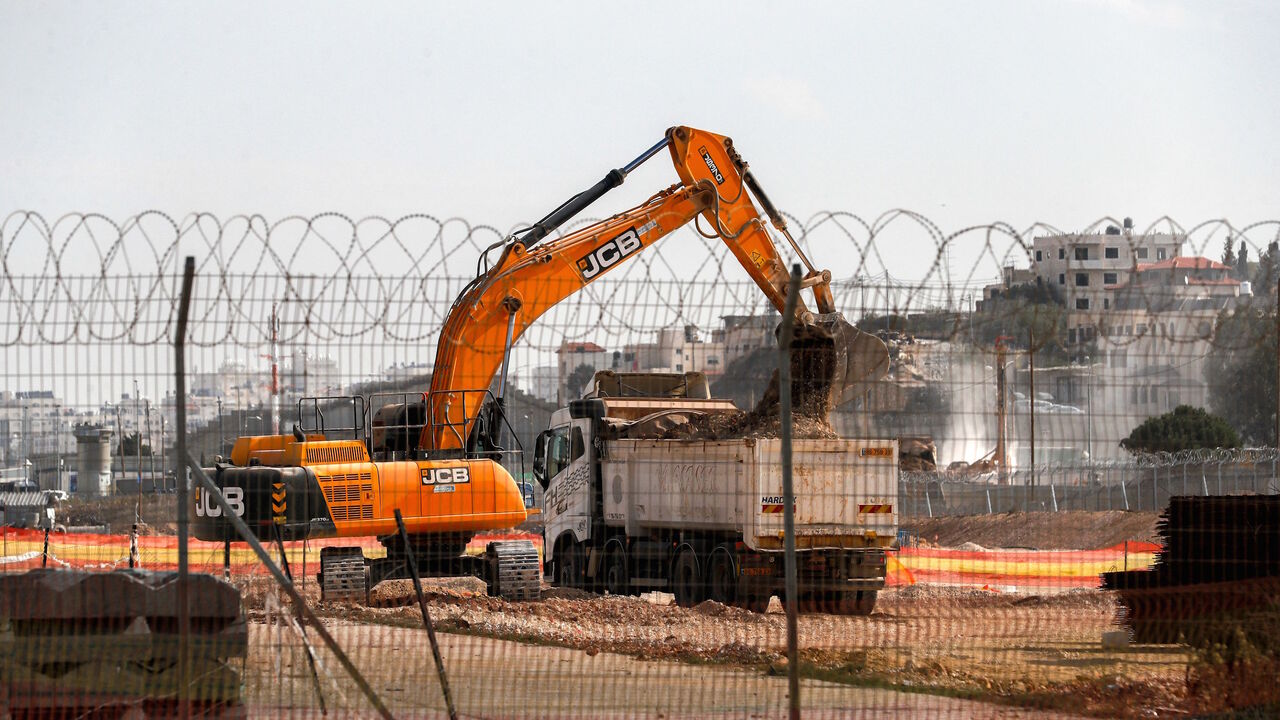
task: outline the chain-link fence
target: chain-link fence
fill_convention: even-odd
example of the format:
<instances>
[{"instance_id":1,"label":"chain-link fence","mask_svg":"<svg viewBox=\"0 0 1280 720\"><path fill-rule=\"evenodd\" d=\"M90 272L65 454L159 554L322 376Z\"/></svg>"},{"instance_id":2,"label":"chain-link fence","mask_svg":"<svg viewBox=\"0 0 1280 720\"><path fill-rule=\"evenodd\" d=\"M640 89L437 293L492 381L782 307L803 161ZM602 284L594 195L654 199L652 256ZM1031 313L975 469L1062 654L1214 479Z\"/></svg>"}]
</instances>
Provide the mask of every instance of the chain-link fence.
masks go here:
<instances>
[{"instance_id":1,"label":"chain-link fence","mask_svg":"<svg viewBox=\"0 0 1280 720\"><path fill-rule=\"evenodd\" d=\"M15 716L196 712L258 715L629 717L785 716L794 696L807 716L1035 717L1079 711L1134 715L1167 707L1223 707L1187 677L1217 678L1200 648L1115 641L1118 600L1101 587L1103 573L1152 566L1165 542L1157 515L1176 496L1276 494L1276 343L1277 223L1150 226L1108 219L1080 232L995 225L947 233L912 212L866 220L835 211L793 221L798 246L831 277L836 310L889 354L883 370L825 412L799 414L785 451L777 397L788 387L802 406L826 360L780 363L800 379L777 383L779 313L720 240L685 229L550 307L504 351L505 326L495 324L506 382L443 397L432 388L440 342L492 322L481 310L454 327L445 321L478 272L501 265L503 231L452 218L190 218L10 215L0 229L3 269L0 297L3 560L4 700ZM795 541L796 653L788 653L786 539ZM183 257L195 257L187 334L178 332ZM180 548L178 492L189 479L194 540ZM185 586L187 613L172 612L181 553L198 582ZM173 348L185 339L181 392ZM1200 441L1231 450L1179 451ZM246 527L214 524L235 515Z\"/></svg>"}]
</instances>

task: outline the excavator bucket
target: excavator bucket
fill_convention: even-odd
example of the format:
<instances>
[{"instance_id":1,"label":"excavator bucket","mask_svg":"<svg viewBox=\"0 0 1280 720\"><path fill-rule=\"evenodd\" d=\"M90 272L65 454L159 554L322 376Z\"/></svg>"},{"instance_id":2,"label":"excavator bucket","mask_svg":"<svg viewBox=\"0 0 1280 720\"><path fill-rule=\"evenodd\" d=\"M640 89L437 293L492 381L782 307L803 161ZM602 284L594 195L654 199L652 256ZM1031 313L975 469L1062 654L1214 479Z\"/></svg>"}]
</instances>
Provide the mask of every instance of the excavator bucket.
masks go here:
<instances>
[{"instance_id":1,"label":"excavator bucket","mask_svg":"<svg viewBox=\"0 0 1280 720\"><path fill-rule=\"evenodd\" d=\"M838 312L817 315L813 324L796 326L791 355L794 412L809 416L825 418L827 412L843 403L865 395L873 384L887 375L890 362L889 353L884 343L877 337L861 331L847 322Z\"/></svg>"}]
</instances>

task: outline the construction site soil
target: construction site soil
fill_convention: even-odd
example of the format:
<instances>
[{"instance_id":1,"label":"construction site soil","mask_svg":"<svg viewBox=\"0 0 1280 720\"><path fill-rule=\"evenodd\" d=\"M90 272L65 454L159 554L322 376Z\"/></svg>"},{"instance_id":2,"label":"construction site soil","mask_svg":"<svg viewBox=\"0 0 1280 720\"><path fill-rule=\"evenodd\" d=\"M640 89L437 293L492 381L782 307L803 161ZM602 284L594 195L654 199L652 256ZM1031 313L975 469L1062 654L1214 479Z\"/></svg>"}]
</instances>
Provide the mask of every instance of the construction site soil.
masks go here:
<instances>
[{"instance_id":1,"label":"construction site soil","mask_svg":"<svg viewBox=\"0 0 1280 720\"><path fill-rule=\"evenodd\" d=\"M1070 511L1054 513L1041 512L902 519L900 527L917 534L922 543L945 547L954 547L969 543L991 548L1073 549L1087 550L1111 547L1126 541L1160 542L1157 530L1158 512L1098 511Z\"/></svg>"},{"instance_id":2,"label":"construction site soil","mask_svg":"<svg viewBox=\"0 0 1280 720\"><path fill-rule=\"evenodd\" d=\"M1157 709L1179 707L1185 700L1188 656L1181 647L1155 646L1103 649L1101 634L1114 629L1116 607L1110 593L1079 591L1050 595L1009 595L973 590L913 586L883 591L875 612L867 617L814 614L799 617L801 669L806 677L857 686L884 686L912 691L976 698L1029 707L1072 711L1102 717L1152 717ZM575 649L587 654L616 653L640 659L723 665L770 674L785 673L786 617L776 597L763 615L709 601L691 608L676 607L664 593L632 597L597 596L579 591L548 589L543 601L511 602L485 596L479 580L457 579L425 582L428 603L437 631ZM421 627L421 616L408 581L386 582L374 590L373 607L343 603L319 603L314 582L308 581L303 592L326 622L363 624L371 641L380 636L378 626ZM242 584L251 620L263 620L266 595L272 592L270 581L260 578ZM550 662L546 668L530 666L528 672L557 672Z\"/></svg>"}]
</instances>

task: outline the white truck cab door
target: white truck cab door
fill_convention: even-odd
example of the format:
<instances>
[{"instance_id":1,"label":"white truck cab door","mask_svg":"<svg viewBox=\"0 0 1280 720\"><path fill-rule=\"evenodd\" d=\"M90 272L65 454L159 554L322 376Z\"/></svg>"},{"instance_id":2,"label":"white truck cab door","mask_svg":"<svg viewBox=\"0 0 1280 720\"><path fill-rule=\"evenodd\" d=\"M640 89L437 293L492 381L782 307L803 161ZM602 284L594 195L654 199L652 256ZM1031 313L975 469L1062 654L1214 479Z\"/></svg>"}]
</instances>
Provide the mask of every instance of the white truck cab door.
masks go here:
<instances>
[{"instance_id":1,"label":"white truck cab door","mask_svg":"<svg viewBox=\"0 0 1280 720\"><path fill-rule=\"evenodd\" d=\"M544 434L545 441L543 472L548 481L543 501L544 534L546 559L552 559L555 541L568 531L578 543L590 539L590 453L587 448L584 421L575 420L568 424L554 428Z\"/></svg>"}]
</instances>

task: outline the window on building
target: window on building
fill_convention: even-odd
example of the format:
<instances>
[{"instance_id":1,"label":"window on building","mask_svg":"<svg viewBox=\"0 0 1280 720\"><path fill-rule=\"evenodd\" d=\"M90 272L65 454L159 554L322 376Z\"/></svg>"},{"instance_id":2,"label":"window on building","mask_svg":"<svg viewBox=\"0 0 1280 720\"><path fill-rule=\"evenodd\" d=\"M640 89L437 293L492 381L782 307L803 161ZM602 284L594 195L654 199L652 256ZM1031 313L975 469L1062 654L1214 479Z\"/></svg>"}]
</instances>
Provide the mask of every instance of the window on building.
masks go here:
<instances>
[{"instance_id":1,"label":"window on building","mask_svg":"<svg viewBox=\"0 0 1280 720\"><path fill-rule=\"evenodd\" d=\"M1148 259L1149 256L1147 248L1136 248L1136 258L1143 260Z\"/></svg>"},{"instance_id":2,"label":"window on building","mask_svg":"<svg viewBox=\"0 0 1280 720\"><path fill-rule=\"evenodd\" d=\"M1058 283L1061 285L1065 285L1065 275L1064 273L1060 273L1058 277Z\"/></svg>"},{"instance_id":3,"label":"window on building","mask_svg":"<svg viewBox=\"0 0 1280 720\"><path fill-rule=\"evenodd\" d=\"M1075 273L1075 286L1080 287L1087 287L1089 284L1089 278L1088 274L1084 273Z\"/></svg>"},{"instance_id":4,"label":"window on building","mask_svg":"<svg viewBox=\"0 0 1280 720\"><path fill-rule=\"evenodd\" d=\"M676 364L675 369L678 372L683 372L683 364Z\"/></svg>"},{"instance_id":5,"label":"window on building","mask_svg":"<svg viewBox=\"0 0 1280 720\"><path fill-rule=\"evenodd\" d=\"M1105 285L1113 285L1117 284L1118 280L1117 273L1109 272L1104 274L1103 281Z\"/></svg>"},{"instance_id":6,"label":"window on building","mask_svg":"<svg viewBox=\"0 0 1280 720\"><path fill-rule=\"evenodd\" d=\"M1074 248L1074 256L1075 260L1088 260L1088 248L1086 247L1078 246Z\"/></svg>"},{"instance_id":7,"label":"window on building","mask_svg":"<svg viewBox=\"0 0 1280 720\"><path fill-rule=\"evenodd\" d=\"M1138 402L1145 405L1148 401L1148 390L1147 386L1141 386L1139 389L1139 398Z\"/></svg>"},{"instance_id":8,"label":"window on building","mask_svg":"<svg viewBox=\"0 0 1280 720\"><path fill-rule=\"evenodd\" d=\"M1108 298L1104 298L1104 309L1109 309L1110 307L1110 299Z\"/></svg>"},{"instance_id":9,"label":"window on building","mask_svg":"<svg viewBox=\"0 0 1280 720\"><path fill-rule=\"evenodd\" d=\"M1162 248L1157 249L1157 260L1162 260L1166 259L1166 250Z\"/></svg>"},{"instance_id":10,"label":"window on building","mask_svg":"<svg viewBox=\"0 0 1280 720\"><path fill-rule=\"evenodd\" d=\"M1106 247L1104 251L1104 257L1107 259L1118 259L1118 247Z\"/></svg>"},{"instance_id":11,"label":"window on building","mask_svg":"<svg viewBox=\"0 0 1280 720\"><path fill-rule=\"evenodd\" d=\"M1065 248L1059 248L1058 251L1058 259L1065 259Z\"/></svg>"},{"instance_id":12,"label":"window on building","mask_svg":"<svg viewBox=\"0 0 1280 720\"><path fill-rule=\"evenodd\" d=\"M719 359L713 356L707 358L706 364L709 366L717 366L719 363Z\"/></svg>"},{"instance_id":13,"label":"window on building","mask_svg":"<svg viewBox=\"0 0 1280 720\"><path fill-rule=\"evenodd\" d=\"M1075 305L1076 309L1081 310L1085 310L1089 309L1089 302L1088 298L1076 298Z\"/></svg>"},{"instance_id":14,"label":"window on building","mask_svg":"<svg viewBox=\"0 0 1280 720\"><path fill-rule=\"evenodd\" d=\"M1036 250L1035 253L1035 258L1036 262L1041 262L1042 260L1042 253L1040 250Z\"/></svg>"},{"instance_id":15,"label":"window on building","mask_svg":"<svg viewBox=\"0 0 1280 720\"><path fill-rule=\"evenodd\" d=\"M1068 344L1074 344L1076 341L1076 329L1071 327L1068 331Z\"/></svg>"},{"instance_id":16,"label":"window on building","mask_svg":"<svg viewBox=\"0 0 1280 720\"><path fill-rule=\"evenodd\" d=\"M1138 324L1135 331L1138 336L1144 335L1147 331L1147 326L1144 324Z\"/></svg>"}]
</instances>

